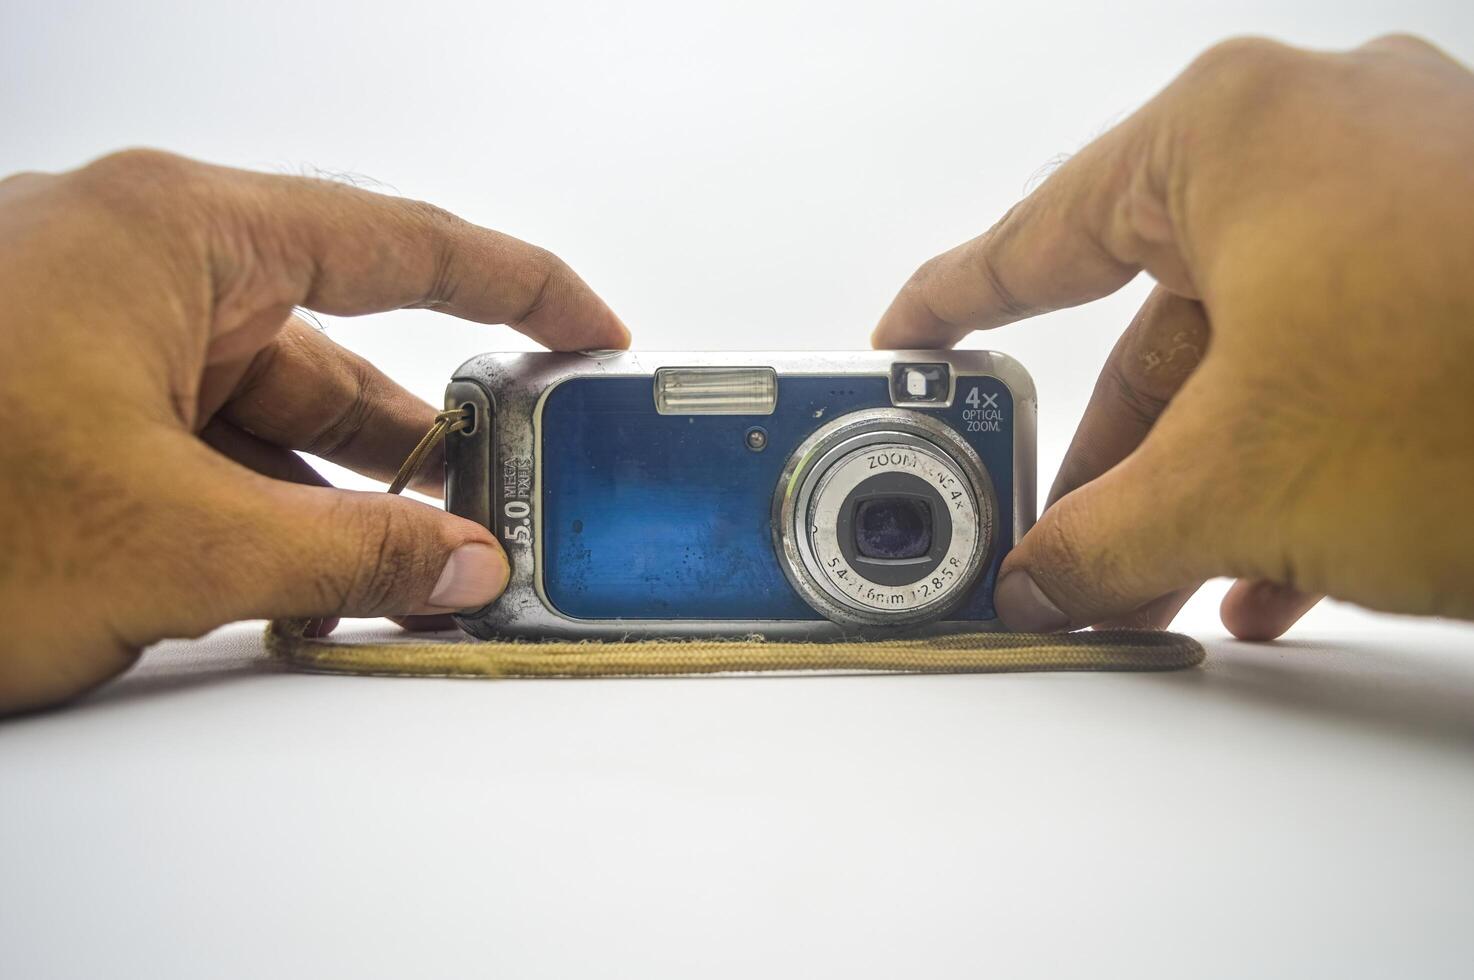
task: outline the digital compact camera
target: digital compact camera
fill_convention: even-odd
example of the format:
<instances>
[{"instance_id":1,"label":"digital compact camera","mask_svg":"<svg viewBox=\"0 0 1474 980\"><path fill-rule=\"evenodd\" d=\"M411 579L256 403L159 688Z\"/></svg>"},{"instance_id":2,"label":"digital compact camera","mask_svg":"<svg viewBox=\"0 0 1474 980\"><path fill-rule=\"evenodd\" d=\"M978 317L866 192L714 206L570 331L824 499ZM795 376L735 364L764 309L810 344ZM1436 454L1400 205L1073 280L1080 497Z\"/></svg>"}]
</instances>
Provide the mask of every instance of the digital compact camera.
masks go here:
<instances>
[{"instance_id":1,"label":"digital compact camera","mask_svg":"<svg viewBox=\"0 0 1474 980\"><path fill-rule=\"evenodd\" d=\"M773 638L814 638L997 628L992 596L1000 562L1034 521L1036 394L1028 372L1004 354L977 351L832 353L517 353L480 355L461 366L447 390L446 407L468 409L473 424L447 438L447 507L495 532L511 560L511 582L498 601L457 618L464 629L478 637L682 637L760 634Z\"/></svg>"}]
</instances>

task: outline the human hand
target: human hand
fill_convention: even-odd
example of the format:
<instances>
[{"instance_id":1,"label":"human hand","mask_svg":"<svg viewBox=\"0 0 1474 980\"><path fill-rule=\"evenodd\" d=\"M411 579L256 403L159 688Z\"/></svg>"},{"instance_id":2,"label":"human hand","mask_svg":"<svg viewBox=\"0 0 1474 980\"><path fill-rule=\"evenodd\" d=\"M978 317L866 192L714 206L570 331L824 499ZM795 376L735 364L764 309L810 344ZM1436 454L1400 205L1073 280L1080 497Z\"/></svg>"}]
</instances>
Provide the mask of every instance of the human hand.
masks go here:
<instances>
[{"instance_id":1,"label":"human hand","mask_svg":"<svg viewBox=\"0 0 1474 980\"><path fill-rule=\"evenodd\" d=\"M1260 40L1230 41L1211 50L1138 112L1067 162L987 233L925 263L904 286L873 333L877 348L949 347L966 334L1107 295L1145 269L1159 284L1112 352L1056 480L1045 513L1004 562L995 596L1000 617L1012 629L1051 631L1095 624L1164 627L1203 580L1220 574L1239 578L1221 607L1224 624L1242 639L1270 639L1282 633L1324 593L1381 610L1474 618L1474 522L1467 505L1474 470L1474 74L1423 41L1397 35L1339 54L1307 52Z\"/></svg>"},{"instance_id":2,"label":"human hand","mask_svg":"<svg viewBox=\"0 0 1474 980\"><path fill-rule=\"evenodd\" d=\"M435 410L292 314L299 307L342 316L424 306L480 322L505 323L555 349L627 347L629 332L583 282L551 253L420 204L323 181L235 171L152 151L127 151L61 175L21 174L0 182L0 668L0 713L42 706L76 695L128 667L144 646L166 637L195 636L237 619L432 614L482 606L500 593L508 577L505 555L486 528L409 499L329 489L291 449L312 453L386 480L432 423ZM429 478L416 489L440 493Z\"/></svg>"}]
</instances>

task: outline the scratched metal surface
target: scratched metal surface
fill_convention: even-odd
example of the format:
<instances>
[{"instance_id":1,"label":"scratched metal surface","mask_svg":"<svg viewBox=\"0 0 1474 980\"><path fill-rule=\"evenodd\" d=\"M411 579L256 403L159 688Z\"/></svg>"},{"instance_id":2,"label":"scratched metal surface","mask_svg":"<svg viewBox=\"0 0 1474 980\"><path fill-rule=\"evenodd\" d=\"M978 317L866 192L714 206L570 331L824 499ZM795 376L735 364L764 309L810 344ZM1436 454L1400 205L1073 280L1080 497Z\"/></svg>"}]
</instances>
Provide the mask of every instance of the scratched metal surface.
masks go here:
<instances>
[{"instance_id":1,"label":"scratched metal surface","mask_svg":"<svg viewBox=\"0 0 1474 980\"><path fill-rule=\"evenodd\" d=\"M1012 455L980 449L984 461L1000 458L993 475L999 498L1011 497L1011 521L1000 520L1015 541L1034 521L1037 398L1031 377L1019 362L996 351L701 352L489 353L474 357L459 368L447 393L448 407L480 399L492 419L492 427L449 440L447 506L451 511L491 527L502 540L513 568L507 592L494 604L458 617L458 623L475 636L702 636L759 633L772 637L826 638L874 633L878 628L844 626L812 618L777 619L771 614L750 618L638 618L629 614L600 619L574 617L556 609L546 596L543 581L543 496L553 491L555 477L541 467L556 466L571 450L560 444L557 453L542 451L543 410L561 385L579 378L638 379L650 399L653 372L661 366L771 366L784 378L887 378L895 361L951 364L955 377L995 378L1011 402L1011 441ZM996 619L978 619L991 610L963 608L959 615L975 617L932 624L930 631L996 629ZM971 381L960 384L949 412L966 413ZM583 424L594 427L607 414L602 406L591 406ZM752 547L770 547L771 533L766 523ZM760 495L765 507L771 503L775 480ZM984 441L999 441L1000 433L985 433ZM628 562L611 563L621 572ZM784 456L776 446L766 452Z\"/></svg>"}]
</instances>

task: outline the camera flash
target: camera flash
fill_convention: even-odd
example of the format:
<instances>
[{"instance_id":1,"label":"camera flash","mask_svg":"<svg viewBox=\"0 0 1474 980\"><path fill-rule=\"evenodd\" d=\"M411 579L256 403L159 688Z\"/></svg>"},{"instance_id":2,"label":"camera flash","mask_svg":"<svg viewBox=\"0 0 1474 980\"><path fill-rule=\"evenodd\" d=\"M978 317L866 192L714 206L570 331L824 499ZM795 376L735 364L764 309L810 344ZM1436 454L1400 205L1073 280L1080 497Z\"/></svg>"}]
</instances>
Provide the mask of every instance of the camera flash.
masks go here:
<instances>
[{"instance_id":1,"label":"camera flash","mask_svg":"<svg viewBox=\"0 0 1474 980\"><path fill-rule=\"evenodd\" d=\"M776 371L767 367L694 367L690 368L661 368L656 371L654 381L654 398L657 411L664 415L768 415L774 412L777 399Z\"/></svg>"}]
</instances>

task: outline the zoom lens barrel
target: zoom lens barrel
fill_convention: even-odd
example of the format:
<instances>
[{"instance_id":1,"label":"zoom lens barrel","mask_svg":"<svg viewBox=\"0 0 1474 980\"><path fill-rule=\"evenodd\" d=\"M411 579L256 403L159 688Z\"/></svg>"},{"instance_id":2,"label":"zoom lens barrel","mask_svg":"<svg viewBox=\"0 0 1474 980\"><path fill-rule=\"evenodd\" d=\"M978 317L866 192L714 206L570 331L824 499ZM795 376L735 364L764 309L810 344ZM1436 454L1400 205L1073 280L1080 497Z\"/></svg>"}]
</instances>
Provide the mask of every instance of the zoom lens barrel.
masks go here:
<instances>
[{"instance_id":1,"label":"zoom lens barrel","mask_svg":"<svg viewBox=\"0 0 1474 980\"><path fill-rule=\"evenodd\" d=\"M820 428L792 454L780 479L772 508L776 551L789 581L811 606L834 622L861 626L910 625L937 620L970 592L992 549L997 508L991 483L976 453L956 432L926 415L899 409L874 409L843 416Z\"/></svg>"}]
</instances>

